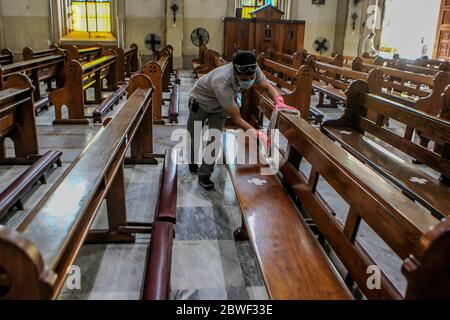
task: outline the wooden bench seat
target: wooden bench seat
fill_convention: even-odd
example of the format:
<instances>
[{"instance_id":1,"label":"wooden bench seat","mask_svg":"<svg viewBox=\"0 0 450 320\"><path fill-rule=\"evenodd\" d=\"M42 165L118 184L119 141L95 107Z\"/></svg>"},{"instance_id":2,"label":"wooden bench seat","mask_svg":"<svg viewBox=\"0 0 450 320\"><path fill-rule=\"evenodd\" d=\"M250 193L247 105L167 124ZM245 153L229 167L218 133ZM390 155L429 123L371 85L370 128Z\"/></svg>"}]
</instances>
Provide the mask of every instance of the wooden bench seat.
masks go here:
<instances>
[{"instance_id":1,"label":"wooden bench seat","mask_svg":"<svg viewBox=\"0 0 450 320\"><path fill-rule=\"evenodd\" d=\"M7 187L4 191L0 193L0 219L6 215L11 208L15 207L19 210L23 210L23 207L21 199L28 193L35 184L39 181L43 184L46 184L45 174L49 171L50 168L56 164L59 168L62 166L61 160L62 153L57 151L50 151L41 157L30 167Z\"/></svg>"},{"instance_id":2,"label":"wooden bench seat","mask_svg":"<svg viewBox=\"0 0 450 320\"><path fill-rule=\"evenodd\" d=\"M403 159L396 153L394 148L380 139L364 136L350 128L339 128L325 129L328 136L334 140L340 142L343 147L363 162L380 171L381 174L387 177L396 185L404 191L408 196L417 201L430 210L436 217L443 218L443 212L450 213L450 191L448 186L431 177L417 166L408 161Z\"/></svg>"},{"instance_id":3,"label":"wooden bench seat","mask_svg":"<svg viewBox=\"0 0 450 320\"><path fill-rule=\"evenodd\" d=\"M334 268L328 260L323 250L306 224L294 203L285 192L281 183L276 176L261 176L261 165L236 165L232 163L227 163L234 188L242 211L245 224L268 290L269 297L274 300L338 300L351 299L351 296L343 281L339 281ZM251 184L255 179L265 182L261 185ZM226 155L229 151L227 149L228 141L224 149ZM232 137L228 134L226 140L231 141ZM240 147L238 152L245 152Z\"/></svg>"},{"instance_id":4,"label":"wooden bench seat","mask_svg":"<svg viewBox=\"0 0 450 320\"><path fill-rule=\"evenodd\" d=\"M101 129L71 166L21 224L14 230L0 227L0 255L1 275L10 285L10 290L0 293L2 299L56 299L64 285L67 277L67 271L73 264L83 243L134 243L134 233L148 233L152 230L149 223L129 223L127 218L124 167L125 162L136 165L154 164L151 105L153 89L150 79L142 74L131 78L129 90L129 100L113 120ZM91 230L91 226L101 205L106 199L108 226L107 230ZM131 157L126 159L128 149L131 149Z\"/></svg>"},{"instance_id":5,"label":"wooden bench seat","mask_svg":"<svg viewBox=\"0 0 450 320\"><path fill-rule=\"evenodd\" d=\"M450 143L450 123L411 108L372 94L368 94L367 83L358 81L352 84L348 92L349 101L346 113L341 119L328 121L323 124L322 129L330 138L340 143L343 147L369 166L374 168L387 179L402 189L404 193L420 203L438 217L447 217L450 213L450 193L448 186L426 174L417 167L393 155L400 152L425 164L440 173L445 177L450 176L450 157L445 147ZM419 133L443 148L445 152L441 153L428 149L428 145L422 145L414 141L413 132ZM398 134L382 127L381 122L384 117L391 118L405 125L406 129ZM364 136L365 132L376 138L370 140Z\"/></svg>"}]
</instances>

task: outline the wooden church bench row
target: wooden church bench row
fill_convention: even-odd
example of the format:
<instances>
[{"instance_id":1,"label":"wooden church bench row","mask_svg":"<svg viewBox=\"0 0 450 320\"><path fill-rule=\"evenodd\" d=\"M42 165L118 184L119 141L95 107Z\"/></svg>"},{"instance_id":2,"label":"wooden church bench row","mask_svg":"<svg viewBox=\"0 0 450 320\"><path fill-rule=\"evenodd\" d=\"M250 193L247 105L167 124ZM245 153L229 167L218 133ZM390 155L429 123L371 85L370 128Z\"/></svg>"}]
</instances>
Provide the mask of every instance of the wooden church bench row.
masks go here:
<instances>
[{"instance_id":1,"label":"wooden church bench row","mask_svg":"<svg viewBox=\"0 0 450 320\"><path fill-rule=\"evenodd\" d=\"M298 109L304 119L318 123L322 121L324 116L322 112L311 106L312 83L314 76L314 72L312 68L308 66L304 66L298 69L295 69L269 59L268 59L264 53L258 57L258 64L270 82L275 83L276 87L280 94L284 95L286 103ZM253 121L257 121L258 117L259 116L255 115ZM247 112L248 108L244 106L244 113ZM246 116L252 116L251 112Z\"/></svg>"},{"instance_id":2,"label":"wooden church bench row","mask_svg":"<svg viewBox=\"0 0 450 320\"><path fill-rule=\"evenodd\" d=\"M14 56L13 52L9 49L2 49L0 52L0 65L5 65L12 64L14 61Z\"/></svg>"},{"instance_id":3,"label":"wooden church bench row","mask_svg":"<svg viewBox=\"0 0 450 320\"><path fill-rule=\"evenodd\" d=\"M407 65L415 66L436 71L443 71L447 72L450 71L450 63L446 61L419 59L414 60L410 59L401 59L403 58L395 59L390 59L381 57L377 57L373 63L368 63L392 68L398 68L402 66Z\"/></svg>"},{"instance_id":4,"label":"wooden church bench row","mask_svg":"<svg viewBox=\"0 0 450 320\"><path fill-rule=\"evenodd\" d=\"M45 175L50 168L55 164L61 167L61 152L51 151L42 156L39 156L37 137L37 133L32 95L33 95L33 87L28 78L24 75L17 74L10 76L5 85L5 90L0 91L0 165L31 165L27 169L4 190L0 194L0 218L4 217L10 209L16 206L19 210L23 210L23 208L21 200L38 181L45 183ZM13 158L7 156L6 147L4 142L6 138L10 138L14 145L14 154Z\"/></svg>"},{"instance_id":5,"label":"wooden church bench row","mask_svg":"<svg viewBox=\"0 0 450 320\"><path fill-rule=\"evenodd\" d=\"M364 72L368 72L374 69L378 69L382 71L385 77L383 95L389 99L414 107L421 111L434 115L438 115L442 111L443 105L443 100L442 96L446 87L450 82L450 75L446 72L440 72L434 76L419 74L387 67L363 64L360 60L356 59L353 63L353 70Z\"/></svg>"},{"instance_id":6,"label":"wooden church bench row","mask_svg":"<svg viewBox=\"0 0 450 320\"><path fill-rule=\"evenodd\" d=\"M255 252L265 283L270 300L344 300L351 299L351 295L341 279L337 278L325 254L301 217L297 207L287 194L277 176L261 176L260 171L265 165L241 165L234 163L234 159L227 159L227 165L243 216L243 227L235 232L236 241L249 239ZM237 149L233 148L234 142L234 134L225 133L224 156L229 155L232 149L238 154L245 153L248 159L250 154L244 144L238 142ZM260 182L260 185L251 184L252 181Z\"/></svg>"},{"instance_id":7,"label":"wooden church bench row","mask_svg":"<svg viewBox=\"0 0 450 320\"><path fill-rule=\"evenodd\" d=\"M65 55L67 54L67 50L63 49L61 49L58 45L54 44L52 45L51 45L49 49L43 50L37 50L39 51L34 50L30 47L25 47L22 52L23 58L24 61L36 59L54 55L59 55L62 50L64 56Z\"/></svg>"},{"instance_id":8,"label":"wooden church bench row","mask_svg":"<svg viewBox=\"0 0 450 320\"><path fill-rule=\"evenodd\" d=\"M194 68L194 72L196 76L200 78L215 69L222 66L227 64L228 62L221 58L219 53L218 52L214 50L208 49L203 60L203 64L201 64Z\"/></svg>"},{"instance_id":9,"label":"wooden church bench row","mask_svg":"<svg viewBox=\"0 0 450 320\"><path fill-rule=\"evenodd\" d=\"M33 93L34 89L30 79L26 76L22 74L11 74L3 85L3 89L0 93L0 164L13 165L27 164L31 165L36 159L35 158L39 153L37 131L35 113L33 101ZM14 145L14 158L7 158L6 146L4 142L6 138L10 138Z\"/></svg>"},{"instance_id":10,"label":"wooden church bench row","mask_svg":"<svg viewBox=\"0 0 450 320\"><path fill-rule=\"evenodd\" d=\"M136 44L132 44L129 49L118 48L116 49L118 58L118 66L119 82L125 82L125 77L131 77L132 74L139 71L140 67L140 55L138 46Z\"/></svg>"},{"instance_id":11,"label":"wooden church bench row","mask_svg":"<svg viewBox=\"0 0 450 320\"><path fill-rule=\"evenodd\" d=\"M305 60L307 56L307 51L303 49L303 52L297 52L292 55L287 54L275 51L273 48L269 48L265 54L268 58L274 61L290 67L295 69L299 69L304 63Z\"/></svg>"},{"instance_id":12,"label":"wooden church bench row","mask_svg":"<svg viewBox=\"0 0 450 320\"><path fill-rule=\"evenodd\" d=\"M81 247L85 243L134 243L134 233L151 233L151 223L127 222L124 171L124 163L137 164L155 164L156 160L153 152L152 97L154 89L150 79L143 75L136 75L131 80L129 88L129 100L120 112L99 131L92 141L70 167L59 181L21 224L14 231L0 226L0 263L11 289L2 293L2 299L56 299L65 283L67 271L73 264ZM101 204L106 199L109 226L107 230L89 230ZM130 158L126 158L128 149L132 149Z\"/></svg>"},{"instance_id":13,"label":"wooden church bench row","mask_svg":"<svg viewBox=\"0 0 450 320\"><path fill-rule=\"evenodd\" d=\"M319 107L324 107L324 98L327 97L331 100L333 107L338 102L345 105L347 101L347 98L345 92L349 87L351 82L357 80L363 80L368 82L372 93L381 93L383 84L383 73L379 70L375 69L367 74L362 72L354 71L350 69L317 61L314 61L314 56L309 56L304 63L312 66L315 71L315 80L313 83L313 87L314 91L319 93Z\"/></svg>"},{"instance_id":14,"label":"wooden church bench row","mask_svg":"<svg viewBox=\"0 0 450 320\"><path fill-rule=\"evenodd\" d=\"M275 126L288 141L288 147L278 176L262 176L260 170L265 165L240 165L227 160L228 166L243 214L244 223L238 238L248 235L252 243L271 299L351 299L355 286L368 299L444 299L450 297L450 277L445 270L449 255L449 220L440 221L405 196L401 191L328 138L304 120L281 113ZM382 265L364 249L357 236L363 223L368 225L403 262L402 270L407 282L406 295L402 294L388 278ZM318 189L319 179L323 179L350 207L346 220L342 223ZM376 265L381 273L380 287L374 290L368 286L368 269ZM334 265L325 252L331 251L338 257L347 272L338 274ZM299 170L302 160L306 160L312 167L309 177ZM265 98L258 101L262 109L275 109L270 99ZM316 237L318 232L323 241L319 242ZM239 148L237 154L245 152ZM307 228L312 222L314 228ZM302 210L300 215L296 206Z\"/></svg>"},{"instance_id":15,"label":"wooden church bench row","mask_svg":"<svg viewBox=\"0 0 450 320\"><path fill-rule=\"evenodd\" d=\"M163 117L163 113L162 108L164 104L163 93L170 91L171 77L171 69L170 62L172 58L171 54L169 49L162 52L158 60L156 61L151 61L144 66L142 73L146 75L151 79L154 86L156 90L154 99L155 99L153 114L155 124L165 124Z\"/></svg>"},{"instance_id":16,"label":"wooden church bench row","mask_svg":"<svg viewBox=\"0 0 450 320\"><path fill-rule=\"evenodd\" d=\"M439 218L446 217L450 214L450 192L447 184L442 183L423 172L420 168L401 158L396 154L403 153L415 159L443 175L443 180L448 180L450 173L450 122L429 115L423 112L370 93L369 85L362 81L357 81L352 84L347 92L348 100L346 111L342 118L325 122L322 127L322 131L332 139L338 142L347 150L363 162L372 167L378 172L397 186L412 199L420 203ZM405 128L399 132L395 132L383 126L383 118L391 118L403 124ZM427 139L428 143L417 143L414 137L414 132ZM430 140L435 143L435 150L429 150L429 144ZM366 134L371 135L370 139ZM446 92L447 97L450 92Z\"/></svg>"},{"instance_id":17,"label":"wooden church bench row","mask_svg":"<svg viewBox=\"0 0 450 320\"><path fill-rule=\"evenodd\" d=\"M67 53L67 60L69 63L73 60L79 61L81 63L85 63L93 61L103 56L103 52L104 48L100 45L92 47L80 48L76 46L72 45L66 47Z\"/></svg>"},{"instance_id":18,"label":"wooden church bench row","mask_svg":"<svg viewBox=\"0 0 450 320\"><path fill-rule=\"evenodd\" d=\"M88 124L89 122L85 113L85 92L88 88L93 87L95 91L95 103L102 104L103 79L108 79L108 89L115 92L118 88L117 57L114 51L110 51L110 54L93 61L83 64L75 60L68 62L65 66L64 74L65 78L65 84L63 88L51 92L49 95L50 102L55 106L55 116L54 124ZM68 118L63 119L62 106L66 106L68 110Z\"/></svg>"},{"instance_id":19,"label":"wooden church bench row","mask_svg":"<svg viewBox=\"0 0 450 320\"><path fill-rule=\"evenodd\" d=\"M56 81L58 87L62 86L63 82L64 56L60 50L57 54L25 61L18 62L0 67L0 89L3 88L3 84L10 75L17 73L23 73L30 77L35 88L34 92L35 106L37 110L48 106L48 97L42 97L40 91L40 83L44 82L48 83L54 80Z\"/></svg>"}]
</instances>

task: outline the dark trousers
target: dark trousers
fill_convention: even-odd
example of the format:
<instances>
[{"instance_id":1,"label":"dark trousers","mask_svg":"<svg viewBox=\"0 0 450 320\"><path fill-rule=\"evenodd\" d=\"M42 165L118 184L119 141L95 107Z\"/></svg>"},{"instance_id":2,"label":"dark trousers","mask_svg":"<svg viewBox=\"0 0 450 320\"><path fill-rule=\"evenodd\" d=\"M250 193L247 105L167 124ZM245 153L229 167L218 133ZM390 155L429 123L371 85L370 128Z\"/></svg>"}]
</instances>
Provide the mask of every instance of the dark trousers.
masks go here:
<instances>
[{"instance_id":1,"label":"dark trousers","mask_svg":"<svg viewBox=\"0 0 450 320\"><path fill-rule=\"evenodd\" d=\"M197 132L197 137L195 134L195 123L201 123L202 130L207 122L210 130L215 129L222 132L228 117L225 112L217 113L208 113L191 98L189 102L189 106L190 114L187 126L191 141L191 163L193 164L197 163L197 155L202 144L202 140L203 136L202 132ZM206 177L210 177L214 171L215 163L211 164L205 163L204 159L202 159L202 164L198 173L200 178ZM217 159L218 155L213 152L212 156ZM208 146L212 144L214 140L208 141Z\"/></svg>"}]
</instances>

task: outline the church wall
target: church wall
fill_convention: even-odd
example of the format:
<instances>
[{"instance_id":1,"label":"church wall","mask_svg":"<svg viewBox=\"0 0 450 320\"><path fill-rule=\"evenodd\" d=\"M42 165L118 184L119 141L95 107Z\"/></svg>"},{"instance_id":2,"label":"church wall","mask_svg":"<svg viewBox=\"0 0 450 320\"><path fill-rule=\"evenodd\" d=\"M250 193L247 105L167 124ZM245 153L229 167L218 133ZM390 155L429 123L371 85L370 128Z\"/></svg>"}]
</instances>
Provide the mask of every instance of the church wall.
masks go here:
<instances>
[{"instance_id":1,"label":"church wall","mask_svg":"<svg viewBox=\"0 0 450 320\"><path fill-rule=\"evenodd\" d=\"M357 56L359 55L359 48L361 41L361 28L363 23L362 19L364 11L367 10L368 4L367 0L360 2L356 7L353 0L348 0L347 22L344 41L344 55ZM352 16L355 12L358 16L358 19L356 21L355 29L353 29L352 20Z\"/></svg>"},{"instance_id":2,"label":"church wall","mask_svg":"<svg viewBox=\"0 0 450 320\"><path fill-rule=\"evenodd\" d=\"M1 35L2 39L2 44L17 53L21 53L24 47L29 46L37 50L46 49L49 45L50 34L49 19L49 2L46 0L1 0L1 9L3 16L3 31Z\"/></svg>"},{"instance_id":3,"label":"church wall","mask_svg":"<svg viewBox=\"0 0 450 320\"><path fill-rule=\"evenodd\" d=\"M313 42L318 37L325 37L330 41L331 47L328 54L332 53L335 36L336 22L337 2L336 0L326 1L326 4L321 6L313 5L311 0L298 0L292 2L292 6L293 19L306 21L305 40L305 49L309 52L314 52Z\"/></svg>"},{"instance_id":4,"label":"church wall","mask_svg":"<svg viewBox=\"0 0 450 320\"><path fill-rule=\"evenodd\" d=\"M125 1L125 38L126 46L128 47L133 43L137 43L143 54L149 54L150 52L145 47L145 36L150 33L155 33L159 35L164 43L165 37L165 31L166 27L165 20L165 0L135 0L129 1Z\"/></svg>"},{"instance_id":5,"label":"church wall","mask_svg":"<svg viewBox=\"0 0 450 320\"><path fill-rule=\"evenodd\" d=\"M213 0L189 0L185 2L184 23L184 29L183 52L185 56L193 56L198 55L198 47L194 46L191 41L191 34L194 29L198 27L202 27L208 30L210 34L210 40L207 47L215 50L222 54L224 49L224 17L227 16L227 1L219 0L221 1Z\"/></svg>"}]
</instances>

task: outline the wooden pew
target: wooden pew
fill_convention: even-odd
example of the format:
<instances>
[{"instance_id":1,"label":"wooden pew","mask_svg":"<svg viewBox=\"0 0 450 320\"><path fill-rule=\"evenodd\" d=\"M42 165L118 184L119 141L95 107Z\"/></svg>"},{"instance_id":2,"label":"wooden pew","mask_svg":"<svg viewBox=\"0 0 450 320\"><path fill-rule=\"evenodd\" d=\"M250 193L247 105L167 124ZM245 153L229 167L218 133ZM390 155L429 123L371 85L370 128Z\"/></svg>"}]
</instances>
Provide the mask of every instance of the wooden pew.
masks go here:
<instances>
[{"instance_id":1,"label":"wooden pew","mask_svg":"<svg viewBox=\"0 0 450 320\"><path fill-rule=\"evenodd\" d=\"M67 47L67 61L69 62L73 60L79 61L81 63L85 63L93 61L103 56L103 50L104 50L101 46L97 46L88 48L79 48L76 46L71 45Z\"/></svg>"},{"instance_id":2,"label":"wooden pew","mask_svg":"<svg viewBox=\"0 0 450 320\"><path fill-rule=\"evenodd\" d=\"M299 69L304 63L308 55L306 50L303 50L303 52L297 52L292 55L287 54L275 51L272 47L267 52L267 58L268 58L274 61L290 67L295 69Z\"/></svg>"},{"instance_id":3,"label":"wooden pew","mask_svg":"<svg viewBox=\"0 0 450 320\"><path fill-rule=\"evenodd\" d=\"M272 300L338 300L351 299L355 286L368 299L450 299L450 276L446 271L449 259L450 220L439 221L407 198L397 189L372 170L361 163L347 152L328 139L304 120L281 114L278 119L276 127L288 141L288 147L278 175L261 175L261 168L267 168L267 162L237 164L233 156L246 154L248 159L251 154L241 140L235 145L227 133L225 147L228 167L243 215L243 228L236 234L237 238L249 237L265 281L269 296ZM386 275L384 265L361 244L357 236L363 223L382 239L397 257L403 261L402 271L407 281L406 295L402 294ZM340 221L318 189L319 178L323 179L350 207L345 221ZM367 272L374 266L378 267L381 273L380 289L371 289L367 284L372 273ZM332 261L326 253L332 250L347 271L338 274ZM299 170L302 159L308 162L312 168L309 175ZM261 100L261 109L275 109L270 99ZM326 246L322 247L312 230L319 234ZM234 146L235 151L231 157L229 146Z\"/></svg>"},{"instance_id":4,"label":"wooden pew","mask_svg":"<svg viewBox=\"0 0 450 320\"><path fill-rule=\"evenodd\" d=\"M112 50L108 54L96 60L83 64L77 61L73 60L65 65L65 87L51 92L49 96L50 101L55 107L55 119L53 124L88 124L89 122L85 113L85 91L92 86L95 90L95 102L101 105L102 99L103 78L108 80L108 89L112 91L118 90L117 56ZM64 119L62 113L62 106L66 106L68 110L68 118Z\"/></svg>"},{"instance_id":5,"label":"wooden pew","mask_svg":"<svg viewBox=\"0 0 450 320\"><path fill-rule=\"evenodd\" d=\"M0 165L31 165L0 194L0 218L6 215L11 208L16 207L20 210L24 210L21 200L37 182L46 183L45 175L50 168L55 164L61 166L61 152L51 151L42 156L39 155L36 123L33 102L33 87L30 80L24 75L18 74L14 74L9 77L5 85L5 90L0 91ZM5 141L6 138L10 138L14 145L14 156L11 158L7 156Z\"/></svg>"},{"instance_id":6,"label":"wooden pew","mask_svg":"<svg viewBox=\"0 0 450 320\"><path fill-rule=\"evenodd\" d=\"M374 69L378 69L382 71L385 77L382 95L387 98L409 106L432 115L438 115L441 111L443 107L443 100L442 96L446 87L450 81L450 75L446 72L441 72L434 76L419 74L386 67L363 64L360 60L356 59L353 63L353 70L367 72Z\"/></svg>"},{"instance_id":7,"label":"wooden pew","mask_svg":"<svg viewBox=\"0 0 450 320\"><path fill-rule=\"evenodd\" d=\"M63 72L65 59L62 51L58 51L58 54L15 63L3 66L0 67L0 89L4 88L4 83L12 74L21 73L28 75L30 77L35 88L34 92L35 108L37 110L48 107L48 97L42 97L39 89L40 87L40 82L47 82L55 80L58 88L61 88L63 84L64 78Z\"/></svg>"},{"instance_id":8,"label":"wooden pew","mask_svg":"<svg viewBox=\"0 0 450 320\"><path fill-rule=\"evenodd\" d=\"M55 55L59 55L62 50L64 56L66 52L67 51L60 48L55 44L53 44L49 49L45 50L36 51L34 50L30 47L25 47L22 52L23 56L23 60L26 61L50 56Z\"/></svg>"},{"instance_id":9,"label":"wooden pew","mask_svg":"<svg viewBox=\"0 0 450 320\"><path fill-rule=\"evenodd\" d=\"M344 58L342 54L337 54L334 56L315 55L311 55L315 60L321 62L334 65L339 67L343 67L344 65Z\"/></svg>"},{"instance_id":10,"label":"wooden pew","mask_svg":"<svg viewBox=\"0 0 450 320\"><path fill-rule=\"evenodd\" d=\"M124 163L135 164L154 164L152 129L152 114L151 101L154 88L149 78L143 75L135 75L131 80L129 90L129 98L127 103L114 119L102 128L59 181L21 224L14 231L0 226L0 252L1 278L9 283L9 290L1 293L1 299L56 299L65 283L67 271L73 264L83 243L134 243L134 233L151 233L151 224L130 222L127 220L124 173ZM104 199L107 204L109 226L107 230L90 230L91 225ZM131 148L131 158L126 158L128 148Z\"/></svg>"},{"instance_id":11,"label":"wooden pew","mask_svg":"<svg viewBox=\"0 0 450 320\"><path fill-rule=\"evenodd\" d=\"M27 47L23 49L23 61L27 61L35 59L47 57L55 55L61 55L65 56L66 55L66 51L62 49L61 49L56 45L51 45L50 49L39 51L34 51L31 47ZM52 87L53 77L50 77L50 78L46 80L48 91L50 91L53 89ZM40 70L39 73L38 77L41 78L45 78L47 72L48 74L50 70Z\"/></svg>"},{"instance_id":12,"label":"wooden pew","mask_svg":"<svg viewBox=\"0 0 450 320\"><path fill-rule=\"evenodd\" d=\"M5 65L12 64L14 61L14 56L13 52L9 49L2 49L0 52L0 65Z\"/></svg>"},{"instance_id":13,"label":"wooden pew","mask_svg":"<svg viewBox=\"0 0 450 320\"><path fill-rule=\"evenodd\" d=\"M314 70L309 66L303 66L298 69L295 69L269 59L268 59L264 53L258 56L258 64L268 79L276 84L276 87L280 94L282 94L287 104L296 108L300 111L303 118L309 121L313 121L319 124L323 119L323 113L316 109L310 107L311 103L312 85L314 74ZM247 102L243 106L242 111L246 118L257 124L262 125L260 117L258 112L250 106L247 105L250 101L243 99Z\"/></svg>"},{"instance_id":14,"label":"wooden pew","mask_svg":"<svg viewBox=\"0 0 450 320\"><path fill-rule=\"evenodd\" d=\"M429 115L423 112L370 93L368 86L364 81L357 81L352 84L348 91L348 101L346 113L341 119L328 121L323 124L322 131L332 139L339 142L346 149L363 162L372 167L387 179L397 186L407 195L427 208L434 215L441 218L450 215L450 191L448 186L426 174L419 168L398 156L399 152L407 155L425 164L448 179L450 175L450 152L437 153L417 143L413 136L413 132L419 132L428 139L442 146L447 150L450 143L450 122ZM405 129L397 133L383 127L380 119L386 117L391 118L403 124ZM378 120L369 119L368 114L376 114ZM368 138L365 133L370 134L372 138Z\"/></svg>"},{"instance_id":15,"label":"wooden pew","mask_svg":"<svg viewBox=\"0 0 450 320\"><path fill-rule=\"evenodd\" d=\"M420 58L421 59L417 59L414 61L414 65L421 67L433 69L437 69L441 71L444 71L449 72L450 70L450 62L446 61L428 59Z\"/></svg>"},{"instance_id":16,"label":"wooden pew","mask_svg":"<svg viewBox=\"0 0 450 320\"><path fill-rule=\"evenodd\" d=\"M313 82L313 87L314 91L319 93L319 103L318 107L323 107L325 96L330 99L332 107L336 107L336 103L340 103L345 106L347 99L345 92L349 87L352 81L359 80L364 80L368 82L372 93L381 93L383 82L383 73L377 69L371 70L368 74L321 62L316 62L313 56L309 56L306 60L305 63L313 67L315 71L315 80Z\"/></svg>"},{"instance_id":17,"label":"wooden pew","mask_svg":"<svg viewBox=\"0 0 450 320\"><path fill-rule=\"evenodd\" d=\"M163 92L167 91L169 87L170 83L170 76L169 61L170 57L167 55L161 55L158 61L150 61L143 69L143 74L147 75L151 79L154 86L156 90L154 107L153 111L154 123L161 125L165 124L163 117L162 111L162 107L164 103L163 98Z\"/></svg>"},{"instance_id":18,"label":"wooden pew","mask_svg":"<svg viewBox=\"0 0 450 320\"><path fill-rule=\"evenodd\" d=\"M29 78L22 74L11 74L4 84L4 88L0 93L0 164L8 164L12 165L23 164L32 164L36 159L39 153L36 123L33 101L33 94L34 88ZM10 138L14 145L14 159L6 159L5 138Z\"/></svg>"},{"instance_id":19,"label":"wooden pew","mask_svg":"<svg viewBox=\"0 0 450 320\"><path fill-rule=\"evenodd\" d=\"M204 63L195 68L194 71L197 77L201 78L203 76L207 74L213 70L228 63L228 62L221 58L219 53L216 51L209 49L205 56Z\"/></svg>"},{"instance_id":20,"label":"wooden pew","mask_svg":"<svg viewBox=\"0 0 450 320\"><path fill-rule=\"evenodd\" d=\"M198 68L197 67L204 64L206 59L206 55L208 51L208 48L204 45L203 45L199 47L199 57L196 58L192 60L194 70Z\"/></svg>"},{"instance_id":21,"label":"wooden pew","mask_svg":"<svg viewBox=\"0 0 450 320\"><path fill-rule=\"evenodd\" d=\"M129 49L124 50L123 48L118 48L116 49L118 57L118 66L119 82L124 83L125 81L125 77L131 77L132 73L138 72L140 68L140 55L138 46L136 44L132 44Z\"/></svg>"}]
</instances>

